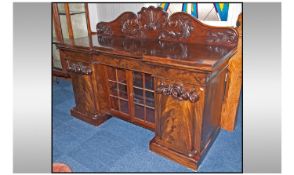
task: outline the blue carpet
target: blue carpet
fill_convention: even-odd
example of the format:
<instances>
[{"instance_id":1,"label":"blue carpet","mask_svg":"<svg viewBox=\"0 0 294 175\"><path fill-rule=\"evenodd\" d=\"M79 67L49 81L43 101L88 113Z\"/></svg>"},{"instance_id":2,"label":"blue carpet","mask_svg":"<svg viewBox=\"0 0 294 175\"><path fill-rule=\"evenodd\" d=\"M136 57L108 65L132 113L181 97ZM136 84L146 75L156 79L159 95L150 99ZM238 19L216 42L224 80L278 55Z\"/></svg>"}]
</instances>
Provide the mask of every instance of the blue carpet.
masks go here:
<instances>
[{"instance_id":1,"label":"blue carpet","mask_svg":"<svg viewBox=\"0 0 294 175\"><path fill-rule=\"evenodd\" d=\"M53 81L53 144L53 162L62 162L67 164L72 168L73 172L194 172L189 169L174 162L149 151L149 141L153 138L154 133L148 130L129 123L113 117L98 127L93 126L72 117L69 112L74 105L74 99L71 81L57 78L57 80ZM238 120L236 128L234 132L229 132L222 130L209 151L199 168L198 172L242 172L242 110L238 111Z\"/></svg>"}]
</instances>

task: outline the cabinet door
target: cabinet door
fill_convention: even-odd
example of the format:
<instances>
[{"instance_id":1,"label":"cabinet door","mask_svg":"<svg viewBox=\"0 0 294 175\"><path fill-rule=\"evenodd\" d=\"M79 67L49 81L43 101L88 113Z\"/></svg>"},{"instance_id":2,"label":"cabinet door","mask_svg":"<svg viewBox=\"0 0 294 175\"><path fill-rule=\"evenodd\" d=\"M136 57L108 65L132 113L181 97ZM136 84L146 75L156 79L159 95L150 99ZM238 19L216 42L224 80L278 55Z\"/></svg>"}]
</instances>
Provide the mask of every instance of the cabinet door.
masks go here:
<instances>
[{"instance_id":1,"label":"cabinet door","mask_svg":"<svg viewBox=\"0 0 294 175\"><path fill-rule=\"evenodd\" d=\"M200 139L201 123L203 107L203 103L204 93L199 89L201 88L194 85L185 84L168 80L156 79L156 93L155 97L156 101L156 137L160 144L166 147L175 151L191 157L200 150Z\"/></svg>"},{"instance_id":2,"label":"cabinet door","mask_svg":"<svg viewBox=\"0 0 294 175\"><path fill-rule=\"evenodd\" d=\"M151 74L123 69L110 66L106 66L107 71L107 83L109 94L110 108L112 113L117 116L126 119L135 123L139 125L150 129L154 129L155 125L155 120L154 87L154 79Z\"/></svg>"}]
</instances>

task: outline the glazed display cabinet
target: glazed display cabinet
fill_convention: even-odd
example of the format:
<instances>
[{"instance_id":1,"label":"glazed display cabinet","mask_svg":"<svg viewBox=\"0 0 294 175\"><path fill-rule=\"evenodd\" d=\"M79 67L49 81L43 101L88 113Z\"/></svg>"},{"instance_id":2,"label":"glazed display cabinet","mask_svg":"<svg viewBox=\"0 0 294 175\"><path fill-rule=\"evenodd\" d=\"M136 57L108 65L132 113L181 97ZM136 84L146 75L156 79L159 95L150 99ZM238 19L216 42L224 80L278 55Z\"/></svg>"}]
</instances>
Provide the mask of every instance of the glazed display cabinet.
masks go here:
<instances>
[{"instance_id":1,"label":"glazed display cabinet","mask_svg":"<svg viewBox=\"0 0 294 175\"><path fill-rule=\"evenodd\" d=\"M60 50L56 47L56 43L67 43L74 44L76 38L86 37L91 35L91 31L89 19L88 4L86 3L52 3L52 34L53 32L52 39L52 70L54 76L70 77L66 69L64 59L60 54Z\"/></svg>"}]
</instances>

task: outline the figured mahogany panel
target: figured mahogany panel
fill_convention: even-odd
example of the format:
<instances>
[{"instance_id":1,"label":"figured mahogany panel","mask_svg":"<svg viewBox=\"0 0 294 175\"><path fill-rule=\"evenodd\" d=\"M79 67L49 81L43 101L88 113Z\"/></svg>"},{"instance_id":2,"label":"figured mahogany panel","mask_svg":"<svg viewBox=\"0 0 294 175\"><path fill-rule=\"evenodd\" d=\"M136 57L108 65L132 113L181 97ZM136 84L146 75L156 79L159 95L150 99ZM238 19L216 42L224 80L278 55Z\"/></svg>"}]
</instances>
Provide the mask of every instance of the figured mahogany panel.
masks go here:
<instances>
[{"instance_id":1,"label":"figured mahogany panel","mask_svg":"<svg viewBox=\"0 0 294 175\"><path fill-rule=\"evenodd\" d=\"M201 119L203 110L204 94L203 89L195 85L183 84L172 81L171 80L157 79L156 98L157 111L156 112L156 125L155 136L156 144L161 145L185 155L189 158L197 159L198 153L200 153L200 141ZM183 98L183 92L193 92L193 96L198 96L191 101L189 98ZM162 83L173 89L166 89L162 89Z\"/></svg>"},{"instance_id":2,"label":"figured mahogany panel","mask_svg":"<svg viewBox=\"0 0 294 175\"><path fill-rule=\"evenodd\" d=\"M129 12L121 14L118 18L111 22L101 22L96 25L98 35L117 36L123 37L140 39L161 40L177 42L196 43L215 45L219 45L233 47L237 45L238 38L238 34L235 29L227 27L215 27L206 25L201 22L187 13L181 12L175 13L168 17L168 14L159 7L156 8L152 6L148 7L149 8L144 7L136 14Z\"/></svg>"},{"instance_id":3,"label":"figured mahogany panel","mask_svg":"<svg viewBox=\"0 0 294 175\"><path fill-rule=\"evenodd\" d=\"M98 65L94 65L88 62L91 58L91 55L87 54L82 54L67 52L62 51L62 53L65 57L67 71L70 73L72 81L75 100L76 106L71 110L71 114L80 119L88 122L94 125L98 125L106 120L111 117L107 114L109 106L108 108L107 94L104 91L106 90L104 86L105 82L103 77L104 77L103 69Z\"/></svg>"},{"instance_id":4,"label":"figured mahogany panel","mask_svg":"<svg viewBox=\"0 0 294 175\"><path fill-rule=\"evenodd\" d=\"M68 61L67 59L68 66L67 68L71 74L73 85L74 95L75 93L76 110L82 113L84 113L95 114L96 112L94 101L94 94L91 82L91 78L89 75L92 71L90 67L91 66L81 62L76 62ZM83 69L79 68L81 67L85 67Z\"/></svg>"},{"instance_id":5,"label":"figured mahogany panel","mask_svg":"<svg viewBox=\"0 0 294 175\"><path fill-rule=\"evenodd\" d=\"M221 127L226 130L231 131L233 131L235 127L237 118L238 108L240 99L240 95L242 86L242 14L240 14L238 18L237 24L237 28L236 28L238 32L240 37L239 38L236 54L230 59L228 67L228 72L229 72L228 76L227 89L225 98L224 103L222 108L221 121Z\"/></svg>"}]
</instances>

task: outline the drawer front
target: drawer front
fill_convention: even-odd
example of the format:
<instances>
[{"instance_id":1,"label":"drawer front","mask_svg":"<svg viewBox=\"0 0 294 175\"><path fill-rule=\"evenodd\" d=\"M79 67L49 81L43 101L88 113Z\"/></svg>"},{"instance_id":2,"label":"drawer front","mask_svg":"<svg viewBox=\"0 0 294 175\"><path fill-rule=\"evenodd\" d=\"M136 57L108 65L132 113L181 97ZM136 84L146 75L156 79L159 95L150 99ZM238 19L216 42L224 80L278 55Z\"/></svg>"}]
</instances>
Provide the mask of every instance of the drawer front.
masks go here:
<instances>
[{"instance_id":1,"label":"drawer front","mask_svg":"<svg viewBox=\"0 0 294 175\"><path fill-rule=\"evenodd\" d=\"M95 55L93 59L101 64L102 64L119 68L126 69L133 71L135 71L147 73L157 77L166 78L174 80L178 80L189 84L193 84L198 85L205 86L208 74L208 73L203 72L194 70L189 70L179 69L162 65L151 64L142 60L138 58L129 58L113 55L103 54L99 54L101 55Z\"/></svg>"}]
</instances>

